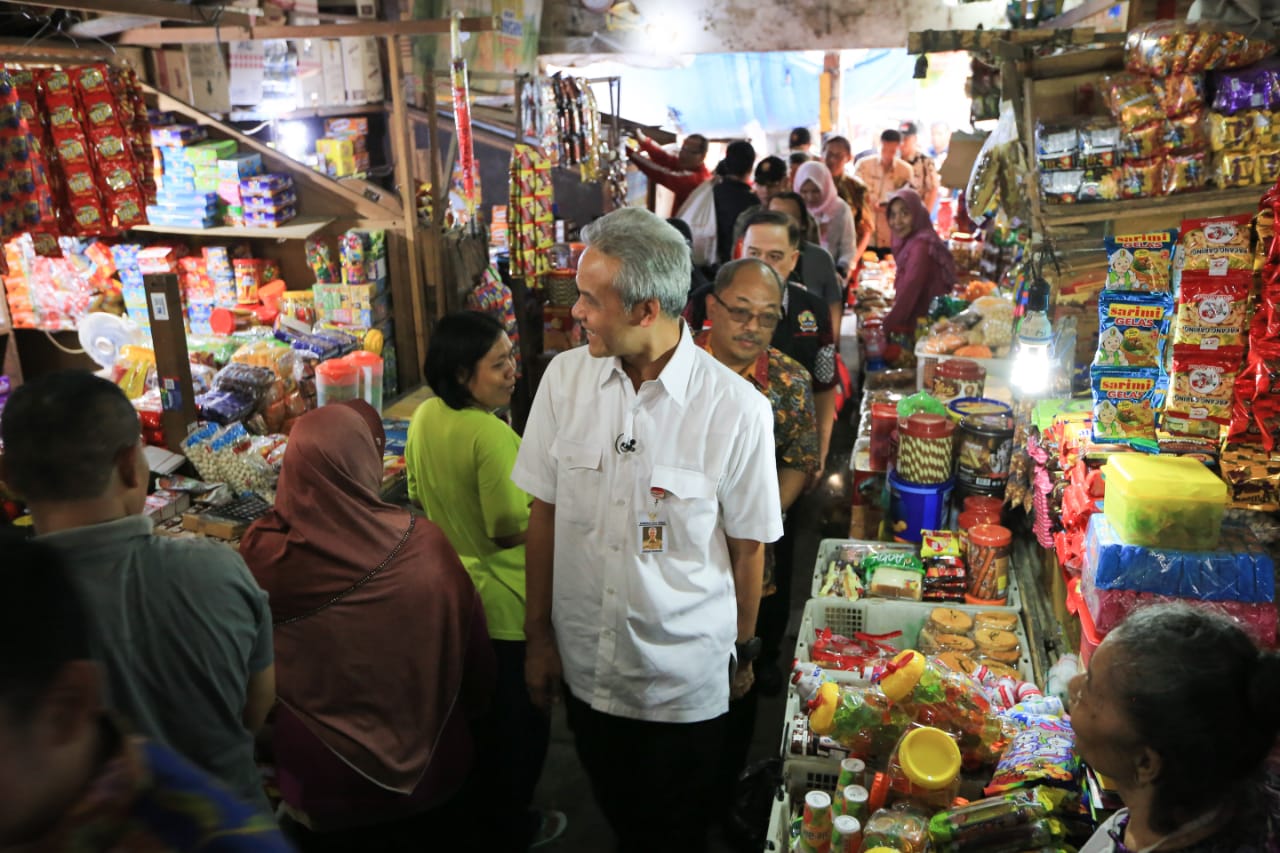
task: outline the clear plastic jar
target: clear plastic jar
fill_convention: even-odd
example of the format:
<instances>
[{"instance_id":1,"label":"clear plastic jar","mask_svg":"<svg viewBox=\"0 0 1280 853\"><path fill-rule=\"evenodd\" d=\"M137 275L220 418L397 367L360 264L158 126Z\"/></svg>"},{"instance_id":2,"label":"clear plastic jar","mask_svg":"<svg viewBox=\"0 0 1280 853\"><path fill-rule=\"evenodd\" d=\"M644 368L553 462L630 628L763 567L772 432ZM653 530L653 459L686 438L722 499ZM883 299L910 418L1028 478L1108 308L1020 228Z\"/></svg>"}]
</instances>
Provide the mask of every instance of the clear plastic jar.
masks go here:
<instances>
[{"instance_id":1,"label":"clear plastic jar","mask_svg":"<svg viewBox=\"0 0 1280 853\"><path fill-rule=\"evenodd\" d=\"M889 760L888 773L891 795L895 800L913 803L933 812L951 807L959 791L961 764L961 753L955 740L944 731L930 727L919 727L907 732L899 742Z\"/></svg>"}]
</instances>

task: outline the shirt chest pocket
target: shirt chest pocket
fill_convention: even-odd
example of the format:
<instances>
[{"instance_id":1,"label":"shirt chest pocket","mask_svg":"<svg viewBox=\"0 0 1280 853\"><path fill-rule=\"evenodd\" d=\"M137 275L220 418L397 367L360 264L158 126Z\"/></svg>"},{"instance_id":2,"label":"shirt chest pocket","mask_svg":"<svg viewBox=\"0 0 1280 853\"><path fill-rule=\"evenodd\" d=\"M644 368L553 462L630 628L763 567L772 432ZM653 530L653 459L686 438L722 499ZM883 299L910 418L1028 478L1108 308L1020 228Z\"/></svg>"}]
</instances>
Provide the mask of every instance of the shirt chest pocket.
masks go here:
<instances>
[{"instance_id":1,"label":"shirt chest pocket","mask_svg":"<svg viewBox=\"0 0 1280 853\"><path fill-rule=\"evenodd\" d=\"M554 451L557 459L556 514L558 519L581 525L594 525L597 511L600 507L604 480L602 468L602 450L598 447L557 437L554 444Z\"/></svg>"},{"instance_id":2,"label":"shirt chest pocket","mask_svg":"<svg viewBox=\"0 0 1280 853\"><path fill-rule=\"evenodd\" d=\"M654 465L651 477L651 495L661 490L660 512L662 520L666 522L668 552L703 554L717 527L718 507L715 481L701 471L665 465Z\"/></svg>"}]
</instances>

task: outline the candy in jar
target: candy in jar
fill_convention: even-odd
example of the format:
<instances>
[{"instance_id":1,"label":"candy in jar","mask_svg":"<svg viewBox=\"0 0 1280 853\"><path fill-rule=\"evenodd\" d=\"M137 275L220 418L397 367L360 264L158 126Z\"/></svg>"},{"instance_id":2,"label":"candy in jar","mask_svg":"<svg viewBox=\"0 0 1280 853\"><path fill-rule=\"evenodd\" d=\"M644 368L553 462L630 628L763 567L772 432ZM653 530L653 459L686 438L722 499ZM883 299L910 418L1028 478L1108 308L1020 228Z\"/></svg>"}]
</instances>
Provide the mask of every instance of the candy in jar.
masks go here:
<instances>
[{"instance_id":1,"label":"candy in jar","mask_svg":"<svg viewBox=\"0 0 1280 853\"><path fill-rule=\"evenodd\" d=\"M878 810L863 827L863 850L868 852L878 847L906 853L925 853L928 847L928 818L919 807L906 803L899 803L890 808Z\"/></svg>"},{"instance_id":2,"label":"candy in jar","mask_svg":"<svg viewBox=\"0 0 1280 853\"><path fill-rule=\"evenodd\" d=\"M961 764L960 750L953 738L947 733L933 727L919 727L911 730L900 740L889 760L888 775L891 792L895 800L915 803L931 811L950 807L958 794Z\"/></svg>"},{"instance_id":3,"label":"candy in jar","mask_svg":"<svg viewBox=\"0 0 1280 853\"><path fill-rule=\"evenodd\" d=\"M981 686L970 677L951 670L915 651L905 651L895 657L880 680L879 687L894 706L901 706L914 723L940 729L957 739L965 769L994 765L1014 734L1013 727L998 716Z\"/></svg>"},{"instance_id":4,"label":"candy in jar","mask_svg":"<svg viewBox=\"0 0 1280 853\"><path fill-rule=\"evenodd\" d=\"M828 736L857 756L868 759L884 759L911 723L904 707L888 700L884 693L874 688L858 688L827 682L820 686L814 699L809 703L810 729L816 734Z\"/></svg>"}]
</instances>

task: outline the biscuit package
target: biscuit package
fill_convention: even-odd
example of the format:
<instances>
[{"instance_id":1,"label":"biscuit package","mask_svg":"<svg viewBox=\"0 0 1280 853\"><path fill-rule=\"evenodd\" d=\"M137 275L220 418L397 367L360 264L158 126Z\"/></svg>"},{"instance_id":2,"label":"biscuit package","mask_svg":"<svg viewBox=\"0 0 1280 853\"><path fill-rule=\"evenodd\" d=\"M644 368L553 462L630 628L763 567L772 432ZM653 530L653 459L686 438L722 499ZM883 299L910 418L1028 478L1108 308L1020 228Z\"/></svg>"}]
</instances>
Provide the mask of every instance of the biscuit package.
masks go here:
<instances>
[{"instance_id":1,"label":"biscuit package","mask_svg":"<svg viewBox=\"0 0 1280 853\"><path fill-rule=\"evenodd\" d=\"M1231 275L1215 278L1198 274L1184 276L1179 294L1173 343L1177 347L1190 347L1201 350L1216 350L1242 347L1245 343L1247 316L1252 280L1251 272L1234 271Z\"/></svg>"},{"instance_id":2,"label":"biscuit package","mask_svg":"<svg viewBox=\"0 0 1280 853\"><path fill-rule=\"evenodd\" d=\"M1166 384L1157 368L1131 368L1112 370L1094 370L1092 377L1093 401L1093 440L1097 443L1129 444L1139 440L1156 441L1156 417L1164 405Z\"/></svg>"},{"instance_id":3,"label":"biscuit package","mask_svg":"<svg viewBox=\"0 0 1280 853\"><path fill-rule=\"evenodd\" d=\"M1193 422L1209 422L1226 426L1231 421L1234 385L1243 354L1239 348L1210 351L1175 348L1167 404L1167 414L1171 420L1166 420L1165 427L1172 433L1182 419Z\"/></svg>"},{"instance_id":4,"label":"biscuit package","mask_svg":"<svg viewBox=\"0 0 1280 853\"><path fill-rule=\"evenodd\" d=\"M1093 365L1102 368L1158 368L1162 362L1165 342L1169 331L1173 297L1163 293L1143 293L1116 291L1104 291L1099 298L1099 343Z\"/></svg>"},{"instance_id":5,"label":"biscuit package","mask_svg":"<svg viewBox=\"0 0 1280 853\"><path fill-rule=\"evenodd\" d=\"M1106 289L1120 291L1166 292L1170 289L1172 256L1177 245L1178 231L1171 230L1112 236L1105 239L1108 262Z\"/></svg>"},{"instance_id":6,"label":"biscuit package","mask_svg":"<svg viewBox=\"0 0 1280 853\"><path fill-rule=\"evenodd\" d=\"M1184 220L1182 224L1180 249L1181 265L1175 257L1175 266L1187 273L1202 272L1214 277L1225 276L1233 270L1251 270L1253 266L1251 239L1252 235L1251 222L1253 215L1247 213L1238 215Z\"/></svg>"}]
</instances>

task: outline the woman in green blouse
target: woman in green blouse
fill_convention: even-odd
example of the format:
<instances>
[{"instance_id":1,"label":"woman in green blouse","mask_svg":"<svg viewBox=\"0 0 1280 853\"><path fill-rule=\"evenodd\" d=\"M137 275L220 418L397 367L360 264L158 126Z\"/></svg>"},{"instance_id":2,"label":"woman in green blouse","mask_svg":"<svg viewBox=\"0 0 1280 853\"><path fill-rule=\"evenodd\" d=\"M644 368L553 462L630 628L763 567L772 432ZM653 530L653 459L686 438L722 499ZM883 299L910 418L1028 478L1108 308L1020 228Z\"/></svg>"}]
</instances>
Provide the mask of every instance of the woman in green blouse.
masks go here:
<instances>
[{"instance_id":1,"label":"woman in green blouse","mask_svg":"<svg viewBox=\"0 0 1280 853\"><path fill-rule=\"evenodd\" d=\"M527 811L529 819L503 849L524 850L546 843L562 834L566 820L560 812L533 813L529 809L549 744L550 719L530 702L524 678L525 542L531 500L510 478L521 440L508 424L493 413L509 405L516 381L514 348L500 323L485 313L461 312L441 318L433 331L425 364L426 380L437 396L424 402L415 412L408 432L406 459L410 498L445 532L479 591L499 667L493 714L494 765L506 769L504 807Z\"/></svg>"}]
</instances>

